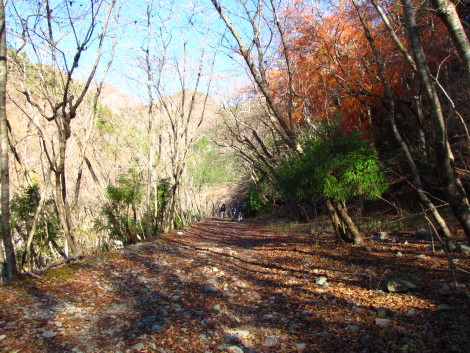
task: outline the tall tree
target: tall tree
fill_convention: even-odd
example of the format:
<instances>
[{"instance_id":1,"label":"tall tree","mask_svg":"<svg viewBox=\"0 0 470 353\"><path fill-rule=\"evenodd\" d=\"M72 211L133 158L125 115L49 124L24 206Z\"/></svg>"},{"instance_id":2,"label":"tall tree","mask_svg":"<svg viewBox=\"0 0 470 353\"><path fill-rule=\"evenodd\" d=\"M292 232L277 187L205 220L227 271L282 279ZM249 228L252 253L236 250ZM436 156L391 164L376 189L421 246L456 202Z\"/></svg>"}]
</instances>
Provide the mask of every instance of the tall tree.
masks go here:
<instances>
[{"instance_id":1,"label":"tall tree","mask_svg":"<svg viewBox=\"0 0 470 353\"><path fill-rule=\"evenodd\" d=\"M294 71L291 63L283 26L278 18L279 4L272 1L266 2L259 0L250 2L237 0L236 5L240 7L240 11L243 15L231 13L228 8L223 8L219 1L211 0L222 21L231 34L238 52L241 56L255 84L264 98L269 109L268 115L272 126L280 137L293 153L301 152L301 146L298 142L298 130L293 117L293 100L296 94L293 90L293 77ZM289 98L284 110L274 96L268 73L268 68L271 63L269 52L272 48L274 38L278 38L282 53L282 59L287 69L286 73L288 84L286 90ZM234 18L243 18L245 22L238 27L231 21L230 16ZM222 34L224 40L226 40L226 34ZM243 32L247 29L247 34Z\"/></svg>"},{"instance_id":2,"label":"tall tree","mask_svg":"<svg viewBox=\"0 0 470 353\"><path fill-rule=\"evenodd\" d=\"M1 227L3 244L5 251L0 253L0 261L2 261L2 278L4 282L9 281L15 278L17 274L15 255L14 248L11 236L10 223L10 196L9 165L9 149L6 106L7 61L6 34L6 27L4 2L0 0L0 151L1 195Z\"/></svg>"},{"instance_id":3,"label":"tall tree","mask_svg":"<svg viewBox=\"0 0 470 353\"><path fill-rule=\"evenodd\" d=\"M417 69L418 77L422 86L428 107L433 129L435 135L433 143L434 151L434 158L438 175L446 197L456 217L462 226L469 242L470 240L470 207L466 193L458 176L454 168L454 159L448 138L444 116L441 101L427 63L426 56L421 41L419 29L416 22L415 13L411 0L402 0L404 18L407 30L409 43Z\"/></svg>"},{"instance_id":4,"label":"tall tree","mask_svg":"<svg viewBox=\"0 0 470 353\"><path fill-rule=\"evenodd\" d=\"M444 219L439 213L437 208L432 202L425 192L421 179L420 173L415 160L411 153L408 145L402 136L397 126L396 119L396 99L393 94L391 86L386 74L386 66L382 55L371 32L370 26L356 1L352 0L352 3L358 15L364 34L367 39L375 57L378 70L378 75L384 87L384 95L388 112L389 121L391 126L393 135L403 152L412 172L414 184L417 189L418 195L421 201L431 212L434 218L439 225L446 237L451 237L451 234ZM381 16L385 23L389 23L387 18L376 2L372 0L374 6ZM392 36L399 48L404 48L404 47L396 36L391 27L387 26ZM409 61L410 66L414 69L416 67L413 60L405 48L403 53Z\"/></svg>"},{"instance_id":5,"label":"tall tree","mask_svg":"<svg viewBox=\"0 0 470 353\"><path fill-rule=\"evenodd\" d=\"M437 12L437 14L444 22L447 28L452 41L454 44L464 67L466 79L470 82L470 44L469 40L459 16L454 3L449 0L431 0L432 3Z\"/></svg>"},{"instance_id":6,"label":"tall tree","mask_svg":"<svg viewBox=\"0 0 470 353\"><path fill-rule=\"evenodd\" d=\"M116 0L108 2L103 0L91 2L82 6L69 1L52 2L46 0L33 3L21 2L12 4L12 14L16 15L16 31L23 42L18 42L18 52L23 51L27 55L18 70L22 73L22 79L18 84L18 89L24 96L30 107L28 117L33 125L37 127L41 143L48 165L53 174L55 199L58 215L66 241L72 255L79 252L68 193L66 171L68 143L72 133L72 122L76 117L95 76L108 35L108 26L116 5ZM78 67L83 61L89 47L93 47L95 55L82 78L78 80ZM48 141L46 135L51 126L55 127L55 132ZM70 50L71 42L75 48Z\"/></svg>"}]
</instances>

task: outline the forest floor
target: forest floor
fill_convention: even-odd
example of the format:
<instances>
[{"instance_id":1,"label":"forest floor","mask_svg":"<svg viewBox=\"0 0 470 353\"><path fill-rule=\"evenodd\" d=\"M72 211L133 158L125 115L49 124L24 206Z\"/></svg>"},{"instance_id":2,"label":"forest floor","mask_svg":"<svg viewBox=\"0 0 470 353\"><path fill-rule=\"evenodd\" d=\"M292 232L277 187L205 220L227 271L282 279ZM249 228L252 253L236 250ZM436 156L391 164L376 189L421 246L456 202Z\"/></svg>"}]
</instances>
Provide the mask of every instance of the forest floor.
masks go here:
<instances>
[{"instance_id":1,"label":"forest floor","mask_svg":"<svg viewBox=\"0 0 470 353\"><path fill-rule=\"evenodd\" d=\"M469 276L457 272L459 287L454 290L445 254L427 249L428 243L401 234L382 242L366 236L365 247L338 247L332 234L320 233L315 244L311 244L306 233L259 221L247 220L240 223L227 220L211 219L156 239L113 252L87 256L78 262L51 269L38 278L30 277L0 288L0 352L246 352L470 352L470 323ZM386 276L395 271L403 271L421 280L423 287L412 292L390 293L382 289ZM460 267L470 269L468 256L454 254Z\"/></svg>"}]
</instances>

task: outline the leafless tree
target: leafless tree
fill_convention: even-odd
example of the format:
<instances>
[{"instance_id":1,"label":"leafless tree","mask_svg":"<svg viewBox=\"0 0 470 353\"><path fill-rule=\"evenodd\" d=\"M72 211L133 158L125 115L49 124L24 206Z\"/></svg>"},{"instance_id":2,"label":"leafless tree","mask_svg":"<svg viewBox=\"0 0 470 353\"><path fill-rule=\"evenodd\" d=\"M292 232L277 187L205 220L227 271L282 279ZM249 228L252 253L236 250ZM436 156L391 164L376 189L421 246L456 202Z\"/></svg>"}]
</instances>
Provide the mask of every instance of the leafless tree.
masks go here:
<instances>
[{"instance_id":1,"label":"leafless tree","mask_svg":"<svg viewBox=\"0 0 470 353\"><path fill-rule=\"evenodd\" d=\"M446 26L450 37L457 51L465 69L465 76L468 81L470 81L470 43L456 9L456 4L449 0L430 0L436 11L438 16L442 19Z\"/></svg>"},{"instance_id":2,"label":"leafless tree","mask_svg":"<svg viewBox=\"0 0 470 353\"><path fill-rule=\"evenodd\" d=\"M52 3L47 0L37 2L16 2L11 5L11 16L17 20L13 31L16 36L17 56L24 55L17 68L22 79L16 87L23 95L29 107L26 116L32 125L36 127L42 150L54 177L54 190L57 213L66 239L65 243L69 248L72 255L79 253L68 194L66 169L68 142L72 134L72 122L79 113L79 108L84 101L98 69L109 36L108 27L116 6L116 1L92 1L86 5L80 6L72 1L63 1ZM56 132L50 131L53 126ZM88 59L92 59L88 63L84 63Z\"/></svg>"},{"instance_id":3,"label":"leafless tree","mask_svg":"<svg viewBox=\"0 0 470 353\"><path fill-rule=\"evenodd\" d=\"M136 30L146 34L142 41L132 46L137 68L134 80L139 82L146 87L146 96L142 98L146 103L146 151L139 163L146 181L145 200L145 208L146 238L150 237L155 229L152 222L156 221L157 199L156 195L157 173L160 179L168 178L170 182L170 190L164 215L157 215L163 222L161 232L174 228L175 219L188 211L185 207L189 206L194 209L198 209L194 202L183 201L182 195L193 195L185 177L187 160L194 142L201 136L201 127L208 114L214 114L212 109L207 109L215 52L209 47L208 30L211 21L201 12L205 9L194 3L188 3L184 11L177 13L171 7L173 3L160 2L148 0L140 12L145 15L136 18L132 21ZM173 26L175 22L179 23L178 27ZM154 195L152 205L152 191Z\"/></svg>"},{"instance_id":4,"label":"leafless tree","mask_svg":"<svg viewBox=\"0 0 470 353\"><path fill-rule=\"evenodd\" d=\"M414 184L417 190L418 195L421 201L431 212L434 218L447 237L452 236L445 221L439 213L437 208L429 198L423 186L420 173L409 147L399 130L396 121L396 99L392 91L391 85L387 78L386 71L386 63L382 53L377 45L374 37L371 31L371 27L357 2L353 0L352 3L355 9L363 29L364 34L372 50L378 70L378 75L384 88L384 98L387 107L389 120L393 134L396 140L403 152L412 172ZM385 23L390 35L414 71L416 67L415 63L411 56L394 31L391 26L388 17L375 0L372 0L373 5Z\"/></svg>"},{"instance_id":5,"label":"leafless tree","mask_svg":"<svg viewBox=\"0 0 470 353\"><path fill-rule=\"evenodd\" d=\"M10 220L10 202L9 155L9 145L6 106L7 61L6 28L4 2L1 0L0 7L0 151L1 195L1 236L3 244L0 243L0 259L3 282L8 282L15 278L17 274L15 255L13 244L11 237Z\"/></svg>"},{"instance_id":6,"label":"leafless tree","mask_svg":"<svg viewBox=\"0 0 470 353\"><path fill-rule=\"evenodd\" d=\"M217 12L234 39L236 48L235 54L239 54L245 63L251 77L264 98L269 109L269 117L272 126L285 143L291 150L293 154L301 151L301 146L297 140L298 131L292 115L293 110L293 99L299 94L294 90L293 81L294 69L293 69L283 27L278 16L279 5L273 1L265 2L261 0L251 2L241 1L235 3L241 9L239 14L234 14L228 8L224 8L218 0L211 0ZM272 50L273 44L278 44L281 48L283 61L286 68L287 82L287 108L283 109L273 96L267 74L270 62L269 51ZM244 24L237 27L230 18L243 18ZM240 33L240 28L250 28L249 33ZM272 43L276 39L279 43Z\"/></svg>"},{"instance_id":7,"label":"leafless tree","mask_svg":"<svg viewBox=\"0 0 470 353\"><path fill-rule=\"evenodd\" d=\"M403 10L403 14L407 30L409 43L413 58L416 65L418 79L421 83L428 108L434 134L433 144L434 150L434 158L438 176L442 185L447 199L456 217L459 221L463 228L468 240L470 241L470 207L467 196L459 177L455 170L454 163L454 159L448 138L442 105L434 80L427 65L427 60L421 42L419 30L415 18L415 11L410 0L402 0Z\"/></svg>"}]
</instances>

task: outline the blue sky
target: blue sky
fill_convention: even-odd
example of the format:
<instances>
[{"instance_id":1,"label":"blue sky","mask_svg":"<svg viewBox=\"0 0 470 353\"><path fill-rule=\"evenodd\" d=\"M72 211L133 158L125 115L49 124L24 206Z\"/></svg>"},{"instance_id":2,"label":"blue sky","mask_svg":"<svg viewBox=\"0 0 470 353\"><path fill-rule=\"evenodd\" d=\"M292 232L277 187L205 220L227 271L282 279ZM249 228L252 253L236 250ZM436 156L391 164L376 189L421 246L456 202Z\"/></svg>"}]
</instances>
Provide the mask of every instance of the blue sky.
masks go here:
<instances>
[{"instance_id":1,"label":"blue sky","mask_svg":"<svg viewBox=\"0 0 470 353\"><path fill-rule=\"evenodd\" d=\"M152 70L155 80L160 78L162 94L170 94L182 89L181 77L185 78L184 86L189 89L194 88L196 78L200 78L199 90L204 92L210 79L211 83L210 93L214 95L227 94L236 89L247 84L249 80L239 56L232 51L231 46L235 46L230 35L221 21L210 0L118 0L119 18L117 26L111 21L101 65L96 77L99 79L108 60L111 49L112 37L117 30L117 44L112 67L105 81L112 83L145 101L149 100L146 85L147 75L144 68L145 52L148 47L152 60ZM83 38L86 29L78 17L79 12L89 7L90 0L50 0L55 15L60 14L63 19L54 26L57 47L64 53L65 60L61 65L70 67L76 47L76 37ZM15 26L16 14L32 23L39 17L33 16L39 8L32 8L38 1L24 0L16 0L7 4L7 17L10 27L10 44L17 48L20 44L19 37L21 29ZM96 56L98 38L95 38L81 57L79 66L76 70L76 74L83 77L87 74ZM241 33L250 32L250 28L240 19L240 7L235 0L221 1L223 5L233 10L231 18ZM147 43L146 9L148 5L152 7L151 16L150 47ZM71 23L66 20L66 11L76 12L77 20L73 22L75 33L71 29ZM22 49L32 54L31 59L35 61L47 59L37 57L31 47ZM226 33L225 47L220 45L220 37ZM39 35L41 30L46 31L46 27L36 26ZM99 24L95 29L95 36L101 32ZM201 76L197 75L202 64ZM160 71L156 68L163 63ZM91 14L89 10L87 21Z\"/></svg>"}]
</instances>

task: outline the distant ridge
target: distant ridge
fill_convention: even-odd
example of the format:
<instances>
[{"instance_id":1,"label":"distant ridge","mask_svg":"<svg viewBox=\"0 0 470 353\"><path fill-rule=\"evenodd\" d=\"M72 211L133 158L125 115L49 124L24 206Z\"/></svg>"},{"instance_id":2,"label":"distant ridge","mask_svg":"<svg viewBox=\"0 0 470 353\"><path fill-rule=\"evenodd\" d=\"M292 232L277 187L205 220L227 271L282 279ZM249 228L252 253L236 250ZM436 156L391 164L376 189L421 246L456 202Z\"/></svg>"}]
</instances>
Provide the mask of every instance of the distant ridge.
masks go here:
<instances>
[{"instance_id":1,"label":"distant ridge","mask_svg":"<svg viewBox=\"0 0 470 353\"><path fill-rule=\"evenodd\" d=\"M104 83L102 91L100 97L101 103L108 106L108 107L113 113L118 114L123 113L127 110L133 110L144 107L144 105L139 98L126 92L110 83Z\"/></svg>"}]
</instances>

